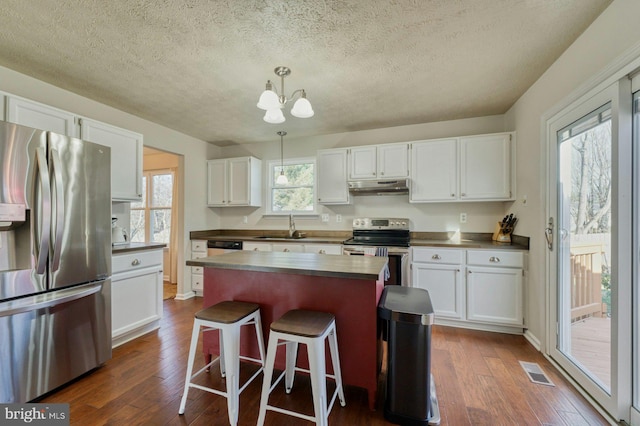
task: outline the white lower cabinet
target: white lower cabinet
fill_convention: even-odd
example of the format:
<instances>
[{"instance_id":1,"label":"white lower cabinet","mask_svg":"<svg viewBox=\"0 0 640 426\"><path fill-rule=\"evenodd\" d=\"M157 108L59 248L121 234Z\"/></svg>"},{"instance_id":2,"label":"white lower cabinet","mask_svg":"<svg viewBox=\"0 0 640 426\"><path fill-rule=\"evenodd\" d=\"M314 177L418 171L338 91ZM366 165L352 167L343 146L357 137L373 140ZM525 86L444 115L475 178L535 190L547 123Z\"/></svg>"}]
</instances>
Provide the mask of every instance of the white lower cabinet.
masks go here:
<instances>
[{"instance_id":1,"label":"white lower cabinet","mask_svg":"<svg viewBox=\"0 0 640 426\"><path fill-rule=\"evenodd\" d=\"M430 248L413 248L412 279L413 286L427 290L429 293L434 311L437 317L460 319L464 318L464 299L463 276L461 272L464 255L464 250L454 250Z\"/></svg>"},{"instance_id":2,"label":"white lower cabinet","mask_svg":"<svg viewBox=\"0 0 640 426\"><path fill-rule=\"evenodd\" d=\"M342 253L342 246L338 244L304 244L297 242L276 243L258 242L245 242L243 244L243 250L257 251L292 252L301 252L322 254L341 255Z\"/></svg>"},{"instance_id":3,"label":"white lower cabinet","mask_svg":"<svg viewBox=\"0 0 640 426\"><path fill-rule=\"evenodd\" d=\"M523 292L523 279L524 257L522 252L507 252L472 250L467 250L467 320L471 321L520 326L524 325L522 296Z\"/></svg>"},{"instance_id":4,"label":"white lower cabinet","mask_svg":"<svg viewBox=\"0 0 640 426\"><path fill-rule=\"evenodd\" d=\"M522 326L523 322L522 305L522 269L467 266L467 321L473 321Z\"/></svg>"},{"instance_id":5,"label":"white lower cabinet","mask_svg":"<svg viewBox=\"0 0 640 426\"><path fill-rule=\"evenodd\" d=\"M497 331L522 332L523 321L523 279L524 257L523 252L488 250L468 250L424 247L414 248L412 250L412 286L425 289L429 292L437 322L442 324Z\"/></svg>"},{"instance_id":6,"label":"white lower cabinet","mask_svg":"<svg viewBox=\"0 0 640 426\"><path fill-rule=\"evenodd\" d=\"M243 250L256 251L272 251L272 246L270 243L258 242L243 242Z\"/></svg>"},{"instance_id":7,"label":"white lower cabinet","mask_svg":"<svg viewBox=\"0 0 640 426\"><path fill-rule=\"evenodd\" d=\"M304 252L309 253L323 254L338 255L342 255L342 246L335 244L304 244Z\"/></svg>"},{"instance_id":8,"label":"white lower cabinet","mask_svg":"<svg viewBox=\"0 0 640 426\"><path fill-rule=\"evenodd\" d=\"M295 243L274 243L270 245L272 246L272 247L271 251L276 252L304 252L304 246L303 244Z\"/></svg>"},{"instance_id":9,"label":"white lower cabinet","mask_svg":"<svg viewBox=\"0 0 640 426\"><path fill-rule=\"evenodd\" d=\"M202 296L204 285L204 268L200 266L195 268L195 266L191 268L191 288L198 296ZM207 257L207 240L191 240L191 258L192 260L200 258Z\"/></svg>"},{"instance_id":10,"label":"white lower cabinet","mask_svg":"<svg viewBox=\"0 0 640 426\"><path fill-rule=\"evenodd\" d=\"M460 265L414 264L412 281L415 287L423 288L428 291L431 299L435 314L439 317L443 317L459 319L463 318L463 312L464 294L462 286L461 273Z\"/></svg>"},{"instance_id":11,"label":"white lower cabinet","mask_svg":"<svg viewBox=\"0 0 640 426\"><path fill-rule=\"evenodd\" d=\"M162 267L163 255L163 249L147 250L114 254L112 258L112 331L112 346L115 347L158 328L162 313L163 273Z\"/></svg>"}]
</instances>

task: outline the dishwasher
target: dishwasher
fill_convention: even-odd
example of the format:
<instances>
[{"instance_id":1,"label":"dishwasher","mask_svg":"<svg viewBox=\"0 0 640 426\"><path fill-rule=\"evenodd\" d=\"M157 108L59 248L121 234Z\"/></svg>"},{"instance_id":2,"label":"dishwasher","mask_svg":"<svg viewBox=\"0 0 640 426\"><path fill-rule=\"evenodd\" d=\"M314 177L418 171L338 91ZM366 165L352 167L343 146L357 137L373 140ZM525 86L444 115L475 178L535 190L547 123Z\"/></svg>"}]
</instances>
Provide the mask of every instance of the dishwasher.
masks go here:
<instances>
[{"instance_id":1,"label":"dishwasher","mask_svg":"<svg viewBox=\"0 0 640 426\"><path fill-rule=\"evenodd\" d=\"M234 251L243 249L243 242L236 240L207 240L207 256L214 256Z\"/></svg>"}]
</instances>

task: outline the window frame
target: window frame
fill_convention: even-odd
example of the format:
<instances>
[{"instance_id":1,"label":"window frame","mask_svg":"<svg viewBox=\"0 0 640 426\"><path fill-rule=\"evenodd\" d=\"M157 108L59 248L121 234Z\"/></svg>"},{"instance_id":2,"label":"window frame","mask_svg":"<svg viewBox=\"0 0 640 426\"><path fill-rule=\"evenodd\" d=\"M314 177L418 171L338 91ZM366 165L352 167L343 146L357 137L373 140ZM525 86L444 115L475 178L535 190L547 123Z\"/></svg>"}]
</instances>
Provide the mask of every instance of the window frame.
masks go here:
<instances>
[{"instance_id":1,"label":"window frame","mask_svg":"<svg viewBox=\"0 0 640 426\"><path fill-rule=\"evenodd\" d=\"M300 157L281 160L277 159L271 160L267 162L267 182L266 189L267 193L265 198L266 202L266 215L281 216L287 216L291 214L298 216L318 216L317 187L317 162L315 157ZM285 188L289 186L274 186L275 178L280 171L281 166L297 165L298 164L313 164L313 184L310 186L312 190L312 210L273 211L273 200L272 193L274 188ZM294 186L297 187L308 187L306 186Z\"/></svg>"},{"instance_id":2,"label":"window frame","mask_svg":"<svg viewBox=\"0 0 640 426\"><path fill-rule=\"evenodd\" d=\"M146 199L142 200L143 207L130 207L130 211L144 211L144 243L155 243L150 241L151 233L151 225L152 211L157 210L169 210L173 215L172 206L166 207L155 207L151 206L151 201L153 197L153 177L157 175L172 175L172 185L175 185L175 172L170 169L159 169L155 170L149 170L143 171L142 175L146 180L146 184L144 190ZM170 246L170 241L165 243L167 250Z\"/></svg>"}]
</instances>

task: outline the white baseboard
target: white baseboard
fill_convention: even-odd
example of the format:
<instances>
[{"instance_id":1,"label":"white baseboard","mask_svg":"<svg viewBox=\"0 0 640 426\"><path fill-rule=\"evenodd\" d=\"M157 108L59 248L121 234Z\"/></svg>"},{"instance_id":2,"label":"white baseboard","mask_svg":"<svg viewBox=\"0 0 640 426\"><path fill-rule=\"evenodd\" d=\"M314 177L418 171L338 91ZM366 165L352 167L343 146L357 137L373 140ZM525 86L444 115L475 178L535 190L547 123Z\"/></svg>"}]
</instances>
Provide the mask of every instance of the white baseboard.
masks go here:
<instances>
[{"instance_id":1,"label":"white baseboard","mask_svg":"<svg viewBox=\"0 0 640 426\"><path fill-rule=\"evenodd\" d=\"M157 329L159 329L160 325L160 318L145 325L135 329L128 331L117 336L112 339L112 348L115 348L119 346L132 340L142 336Z\"/></svg>"},{"instance_id":2,"label":"white baseboard","mask_svg":"<svg viewBox=\"0 0 640 426\"><path fill-rule=\"evenodd\" d=\"M542 345L541 347L541 343L538 338L534 335L528 330L526 330L524 334L524 337L528 340L530 344L536 348L536 350L541 351Z\"/></svg>"},{"instance_id":3,"label":"white baseboard","mask_svg":"<svg viewBox=\"0 0 640 426\"><path fill-rule=\"evenodd\" d=\"M175 299L176 300L187 300L192 298L196 296L196 293L192 291L191 291L184 293L176 294Z\"/></svg>"}]
</instances>

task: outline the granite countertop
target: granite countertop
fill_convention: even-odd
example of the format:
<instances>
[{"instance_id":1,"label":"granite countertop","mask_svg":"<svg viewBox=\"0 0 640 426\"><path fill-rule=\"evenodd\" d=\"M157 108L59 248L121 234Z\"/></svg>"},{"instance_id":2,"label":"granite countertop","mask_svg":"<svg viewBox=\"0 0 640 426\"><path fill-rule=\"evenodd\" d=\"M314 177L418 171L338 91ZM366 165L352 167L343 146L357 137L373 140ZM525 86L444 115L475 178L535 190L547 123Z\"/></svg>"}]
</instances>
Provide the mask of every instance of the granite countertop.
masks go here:
<instances>
[{"instance_id":1,"label":"granite countertop","mask_svg":"<svg viewBox=\"0 0 640 426\"><path fill-rule=\"evenodd\" d=\"M291 274L356 279L377 280L387 261L387 257L361 256L342 256L322 255L313 253L234 251L220 255L190 260L185 263L189 266L200 266L210 268L245 270Z\"/></svg>"},{"instance_id":2,"label":"granite countertop","mask_svg":"<svg viewBox=\"0 0 640 426\"><path fill-rule=\"evenodd\" d=\"M190 233L191 240L234 241L275 243L282 242L304 244L340 244L352 236L351 231L300 231L307 236L303 238L286 238L288 231L268 230L241 230L237 231L223 230L216 230L212 231L194 231ZM411 239L409 245L413 247L436 247L470 249L513 250L529 251L529 238L513 235L513 243L503 243L492 241L490 233L470 233L464 234L459 238L453 238L454 233L446 232L411 232Z\"/></svg>"},{"instance_id":3,"label":"granite countertop","mask_svg":"<svg viewBox=\"0 0 640 426\"><path fill-rule=\"evenodd\" d=\"M162 243L127 243L129 244L115 245L112 246L112 252L113 254L145 250L158 249L166 247L166 244Z\"/></svg>"},{"instance_id":4,"label":"granite countertop","mask_svg":"<svg viewBox=\"0 0 640 426\"><path fill-rule=\"evenodd\" d=\"M306 236L302 238L290 238L283 236L273 235L275 236L215 236L206 238L206 240L217 241L227 241L232 240L232 241L255 242L289 242L296 243L319 244L340 244L349 237L312 236Z\"/></svg>"},{"instance_id":5,"label":"granite countertop","mask_svg":"<svg viewBox=\"0 0 640 426\"><path fill-rule=\"evenodd\" d=\"M422 239L410 239L410 247L434 247L449 248L472 249L510 250L521 250L528 251L528 247L524 244L512 243L503 243L485 239L477 240L464 239L458 240L444 240Z\"/></svg>"}]
</instances>

